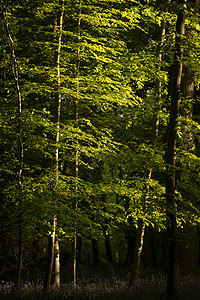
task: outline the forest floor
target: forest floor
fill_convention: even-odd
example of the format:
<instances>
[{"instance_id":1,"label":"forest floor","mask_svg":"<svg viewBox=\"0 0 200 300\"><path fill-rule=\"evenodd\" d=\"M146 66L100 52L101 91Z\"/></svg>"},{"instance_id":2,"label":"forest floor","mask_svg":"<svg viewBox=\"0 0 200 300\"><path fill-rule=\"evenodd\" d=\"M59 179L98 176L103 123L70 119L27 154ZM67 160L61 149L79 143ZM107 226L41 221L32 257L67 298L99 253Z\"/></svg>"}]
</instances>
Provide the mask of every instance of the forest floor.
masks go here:
<instances>
[{"instance_id":1,"label":"forest floor","mask_svg":"<svg viewBox=\"0 0 200 300\"><path fill-rule=\"evenodd\" d=\"M56 291L52 289L48 292L43 290L43 282L22 282L20 291L13 292L14 283L1 281L0 284L0 300L16 300L20 299L35 300L62 300L66 299L73 300L87 300L85 299L95 300L162 300L166 299L166 276L159 275L144 279L141 279L137 287L129 287L128 281L115 278L95 279L83 279L78 281L76 290L73 287L73 283L62 284L60 289ZM200 300L200 278L185 277L179 280L179 300Z\"/></svg>"}]
</instances>

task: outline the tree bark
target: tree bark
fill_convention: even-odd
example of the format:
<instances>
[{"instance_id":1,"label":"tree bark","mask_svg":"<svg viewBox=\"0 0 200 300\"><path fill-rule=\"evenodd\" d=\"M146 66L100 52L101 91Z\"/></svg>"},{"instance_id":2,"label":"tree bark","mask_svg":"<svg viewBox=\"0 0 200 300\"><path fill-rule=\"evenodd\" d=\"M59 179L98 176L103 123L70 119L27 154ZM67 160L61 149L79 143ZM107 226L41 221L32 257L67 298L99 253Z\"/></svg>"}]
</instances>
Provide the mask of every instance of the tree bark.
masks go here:
<instances>
[{"instance_id":1,"label":"tree bark","mask_svg":"<svg viewBox=\"0 0 200 300\"><path fill-rule=\"evenodd\" d=\"M9 27L9 23L7 15L7 11L3 0L1 0L1 4L2 8L3 16L4 27L6 35L8 41L8 45L10 49L11 53L12 61L12 71L15 82L16 90L18 101L18 126L19 148L19 168L18 175L19 197L19 202L21 205L23 194L23 188L22 177L24 161L24 148L23 143L22 120L22 101L20 85L19 80L19 73L17 59L15 53L15 47L14 43ZM22 235L23 231L22 226L22 214L20 211L19 215L18 238L18 263L17 280L15 285L14 288L20 288L21 278L22 266L23 262L22 249Z\"/></svg>"},{"instance_id":2,"label":"tree bark","mask_svg":"<svg viewBox=\"0 0 200 300\"><path fill-rule=\"evenodd\" d=\"M62 32L64 14L65 4L64 0L59 0L60 10L59 14L58 15L58 23L59 27L58 38L57 60L57 100L56 98L57 106L57 119L56 144L56 151L55 155L56 167L56 188L58 184L59 174L59 152L60 132L60 127L61 107L61 101L62 103L61 96L61 85L60 64L61 52ZM57 235L56 233L55 240L55 273L54 284L54 288L60 288L60 265L59 244L59 240ZM55 228L57 224L56 219L55 224ZM56 232L56 227L54 231Z\"/></svg>"},{"instance_id":3,"label":"tree bark","mask_svg":"<svg viewBox=\"0 0 200 300\"><path fill-rule=\"evenodd\" d=\"M56 220L54 216L53 222L53 226L54 230L50 236L49 234L48 241L48 245L47 262L47 267L45 275L44 285L44 289L49 289L51 284L52 275L53 269L54 258L54 254L55 248L54 250L55 240L55 224Z\"/></svg>"},{"instance_id":4,"label":"tree bark","mask_svg":"<svg viewBox=\"0 0 200 300\"><path fill-rule=\"evenodd\" d=\"M167 297L174 299L177 297L178 263L178 246L177 233L176 210L175 189L176 185L175 181L176 177L175 166L176 168L176 154L177 134L178 120L179 116L180 96L180 90L182 71L183 49L181 44L183 36L185 32L186 5L187 1L185 0L180 0L178 1L181 6L178 13L176 25L176 36L175 47L174 60L172 69L171 92L171 101L170 118L168 130L168 138L166 158L167 167L166 180L166 185L167 219L168 241L168 256L167 279Z\"/></svg>"},{"instance_id":5,"label":"tree bark","mask_svg":"<svg viewBox=\"0 0 200 300\"><path fill-rule=\"evenodd\" d=\"M135 232L132 231L134 230L127 230L126 234L127 236L127 253L124 265L130 267L128 266L132 266L133 262L134 253L135 237Z\"/></svg>"},{"instance_id":6,"label":"tree bark","mask_svg":"<svg viewBox=\"0 0 200 300\"><path fill-rule=\"evenodd\" d=\"M79 3L78 13L77 32L77 54L75 66L76 91L76 96L74 102L74 115L75 127L79 129L79 99L80 95L79 86L80 66L80 50L81 30L82 6L82 1L80 0ZM75 190L75 195L74 208L75 212L77 211L78 207L78 188L79 168L79 143L77 139L76 143L75 156L75 185L76 183ZM77 282L77 226L75 221L74 241L73 258L73 274L74 288L76 288Z\"/></svg>"},{"instance_id":7,"label":"tree bark","mask_svg":"<svg viewBox=\"0 0 200 300\"><path fill-rule=\"evenodd\" d=\"M145 229L145 223L144 221L141 217L138 222L138 228L136 234L135 245L134 250L133 265L131 271L129 285L137 285L137 284L139 277L141 259ZM159 118L159 112L161 104L161 83L159 79L156 82L156 99L155 112L153 116L152 129L151 144L153 149L155 149L157 141L158 134ZM163 21L162 20L161 29L160 41L157 48L158 66L158 73L161 69L162 57L162 50L165 34L165 22ZM144 211L146 208L146 202L148 197L149 185L147 185L146 188L146 193L144 201ZM152 168L151 167L148 174L148 178L150 181L152 173Z\"/></svg>"},{"instance_id":8,"label":"tree bark","mask_svg":"<svg viewBox=\"0 0 200 300\"><path fill-rule=\"evenodd\" d=\"M99 253L98 242L97 240L93 238L94 239L91 239L92 246L93 256L93 260L95 267L99 267L100 263Z\"/></svg>"},{"instance_id":9,"label":"tree bark","mask_svg":"<svg viewBox=\"0 0 200 300\"><path fill-rule=\"evenodd\" d=\"M56 235L55 238L55 272L54 285L54 289L59 289L60 287L60 261L59 244L58 235Z\"/></svg>"},{"instance_id":10,"label":"tree bark","mask_svg":"<svg viewBox=\"0 0 200 300\"><path fill-rule=\"evenodd\" d=\"M57 188L59 176L59 152L60 130L61 104L62 100L61 99L61 83L60 66L61 48L62 36L62 32L64 12L65 5L64 0L59 0L59 4L60 10L58 13L57 21L55 22L54 33L54 39L57 40L57 50L55 54L55 63L57 70L57 81L55 87L54 102L51 109L52 111L53 121L56 126L56 134L55 139L56 145L54 162L53 160L52 163L53 166L55 160L55 191ZM51 284L51 280L52 276L54 259L55 259L55 269L54 288L60 288L60 265L59 244L57 233L56 235L57 219L56 214L53 219L53 231L48 241L49 244L48 247L47 272L45 277L44 288L49 289ZM56 206L56 199L55 204Z\"/></svg>"},{"instance_id":11,"label":"tree bark","mask_svg":"<svg viewBox=\"0 0 200 300\"><path fill-rule=\"evenodd\" d=\"M108 261L111 265L113 261L113 259L111 247L110 238L109 233L105 227L103 229L103 233L105 241L105 245Z\"/></svg>"},{"instance_id":12,"label":"tree bark","mask_svg":"<svg viewBox=\"0 0 200 300\"><path fill-rule=\"evenodd\" d=\"M199 239L196 228L190 224L183 224L183 228L181 230L181 236L182 238L179 243L179 264L180 272L186 275L198 275L200 271L198 262L199 256ZM186 106L186 110L184 107L181 111L181 113L186 119L192 119L193 115L194 84L194 74L190 70L188 66L183 66L183 75L181 83L181 92L183 99L187 100ZM188 152L193 153L195 152L195 143L193 135L189 124L183 131L185 143L185 146ZM191 203L196 207L196 198L192 191L188 191L187 187L181 185L181 191L182 197ZM194 17L199 11L199 7L200 1L196 0L194 4ZM187 35L191 35L194 29L189 27L187 30ZM191 182L195 182L195 175L191 174L190 177Z\"/></svg>"},{"instance_id":13,"label":"tree bark","mask_svg":"<svg viewBox=\"0 0 200 300\"><path fill-rule=\"evenodd\" d=\"M136 233L135 247L133 260L133 264L131 273L130 278L130 285L137 285L139 277L140 270L141 256L143 247L145 228L145 222L141 219L139 219L138 224L137 235Z\"/></svg>"},{"instance_id":14,"label":"tree bark","mask_svg":"<svg viewBox=\"0 0 200 300\"><path fill-rule=\"evenodd\" d=\"M83 238L81 237L77 237L77 263L81 263L82 261L82 244Z\"/></svg>"},{"instance_id":15,"label":"tree bark","mask_svg":"<svg viewBox=\"0 0 200 300\"><path fill-rule=\"evenodd\" d=\"M39 239L40 241L39 237L35 237L32 243L32 253L30 261L31 265L35 266L34 265L36 264L38 255L39 245Z\"/></svg>"}]
</instances>

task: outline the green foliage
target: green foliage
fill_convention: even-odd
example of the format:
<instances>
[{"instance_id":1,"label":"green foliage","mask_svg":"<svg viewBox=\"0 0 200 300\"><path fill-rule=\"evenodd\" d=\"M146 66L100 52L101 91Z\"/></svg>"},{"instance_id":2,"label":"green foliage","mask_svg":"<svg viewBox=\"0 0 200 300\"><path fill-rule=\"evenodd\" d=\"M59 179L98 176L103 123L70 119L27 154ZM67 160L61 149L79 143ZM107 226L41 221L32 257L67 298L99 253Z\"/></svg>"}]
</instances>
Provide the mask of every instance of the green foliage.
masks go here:
<instances>
[{"instance_id":1,"label":"green foliage","mask_svg":"<svg viewBox=\"0 0 200 300\"><path fill-rule=\"evenodd\" d=\"M165 151L167 124L169 117L169 103L168 88L170 81L172 61L174 50L176 17L174 3L167 5L161 1L82 1L81 10L80 33L79 37L78 19L80 12L80 3L66 0L62 37L60 69L61 79L61 102L60 141L56 143L55 138L58 128L54 118L56 87L58 77L56 63L58 26L56 22L59 9L59 1L19 1L5 2L10 31L13 38L19 73L19 81L22 98L22 113L20 117L24 152L24 160L22 176L23 186L22 194L18 182L20 159L20 151L18 125L18 107L16 86L12 73L12 54L8 46L8 37L4 27L1 7L0 29L2 33L0 40L0 101L1 105L0 118L0 158L1 228L11 234L14 241L16 254L17 244L16 233L20 215L22 222L24 243L30 243L36 236L45 237L52 229L51 221L55 213L58 219L58 234L63 238L73 239L75 226L79 237L90 238L102 237L104 226L109 232L121 235L123 226L129 226L128 219L131 215L133 220L132 225L137 228L139 219L143 219L146 225L161 231L166 227L165 178ZM177 217L180 227L186 222L194 224L199 223L199 128L197 111L196 121L182 116L179 123L177 160L181 167L180 177L177 184ZM192 70L196 89L200 81L199 66L199 24L191 9L186 20L188 31L183 43L185 52L184 65ZM162 22L166 22L166 33L162 47L163 59L159 70L158 48L160 44L159 35ZM152 121L155 114L159 115L160 124L156 147L152 146ZM189 152L185 144L188 127L197 142L196 154ZM56 174L55 151L58 147L59 153L59 174ZM75 177L75 162L77 149L79 164L79 177ZM182 106L186 111L193 99L182 99ZM184 190L195 197L197 205L188 200ZM77 103L79 108L78 127L74 116ZM161 83L161 96L158 103L157 81ZM74 210L74 198L78 197L78 210ZM77 59L80 59L80 69L77 77ZM191 176L196 178L191 184ZM151 170L152 176L148 178Z\"/></svg>"}]
</instances>

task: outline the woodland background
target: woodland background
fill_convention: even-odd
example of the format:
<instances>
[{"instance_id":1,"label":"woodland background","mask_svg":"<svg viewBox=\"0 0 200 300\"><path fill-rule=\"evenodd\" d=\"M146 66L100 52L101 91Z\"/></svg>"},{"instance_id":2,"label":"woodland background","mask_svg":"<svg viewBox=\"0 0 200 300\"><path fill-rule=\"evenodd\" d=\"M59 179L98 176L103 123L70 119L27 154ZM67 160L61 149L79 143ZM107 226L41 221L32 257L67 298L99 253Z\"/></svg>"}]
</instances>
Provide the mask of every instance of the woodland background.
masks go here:
<instances>
[{"instance_id":1,"label":"woodland background","mask_svg":"<svg viewBox=\"0 0 200 300\"><path fill-rule=\"evenodd\" d=\"M72 280L76 288L77 278L114 276L129 277L129 285L137 284L139 277L159 272L168 274L168 297L177 295L177 282L178 274L200 275L199 245L200 165L200 112L199 95L200 73L200 46L199 1L126 0L58 0L1 0L0 17L0 122L1 129L0 142L0 263L0 280L14 280L17 288L23 280L42 279L47 290L52 284L59 289L60 283Z\"/></svg>"}]
</instances>

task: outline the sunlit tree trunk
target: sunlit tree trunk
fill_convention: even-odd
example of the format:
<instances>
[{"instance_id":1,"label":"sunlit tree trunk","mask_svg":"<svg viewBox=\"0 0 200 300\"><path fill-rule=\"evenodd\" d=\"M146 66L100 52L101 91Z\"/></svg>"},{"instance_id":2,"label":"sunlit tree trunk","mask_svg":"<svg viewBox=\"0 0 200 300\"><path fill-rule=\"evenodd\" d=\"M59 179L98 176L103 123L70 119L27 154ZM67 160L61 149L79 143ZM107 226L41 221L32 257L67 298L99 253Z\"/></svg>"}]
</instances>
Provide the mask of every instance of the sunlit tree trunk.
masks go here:
<instances>
[{"instance_id":1,"label":"sunlit tree trunk","mask_svg":"<svg viewBox=\"0 0 200 300\"><path fill-rule=\"evenodd\" d=\"M139 219L138 224L138 226L135 240L135 244L134 253L133 262L130 279L130 285L137 285L139 277L140 270L141 256L143 247L145 228L145 222L141 219Z\"/></svg>"},{"instance_id":2,"label":"sunlit tree trunk","mask_svg":"<svg viewBox=\"0 0 200 300\"><path fill-rule=\"evenodd\" d=\"M82 6L82 1L79 1L78 19L77 28L77 52L75 68L76 89L76 97L74 101L75 113L75 127L79 129L79 101L80 93L79 86L80 66L80 50L81 30ZM74 208L75 212L77 211L78 207L78 188L79 168L79 144L77 140L76 142L75 157L75 195ZM74 288L76 288L77 282L77 226L75 222L74 240L74 244L73 242L74 247L73 252L73 276Z\"/></svg>"},{"instance_id":3,"label":"sunlit tree trunk","mask_svg":"<svg viewBox=\"0 0 200 300\"><path fill-rule=\"evenodd\" d=\"M53 269L54 258L54 254L55 236L55 230L56 226L55 225L56 220L54 217L53 222L53 226L54 230L48 238L48 244L47 261L47 267L45 275L44 286L45 289L49 289L51 284L52 275Z\"/></svg>"},{"instance_id":4,"label":"sunlit tree trunk","mask_svg":"<svg viewBox=\"0 0 200 300\"><path fill-rule=\"evenodd\" d=\"M55 240L55 273L54 284L54 288L56 289L60 288L60 261L59 244L58 236L56 233Z\"/></svg>"},{"instance_id":5,"label":"sunlit tree trunk","mask_svg":"<svg viewBox=\"0 0 200 300\"><path fill-rule=\"evenodd\" d=\"M7 39L9 47L11 52L12 62L12 71L15 82L16 90L18 101L18 130L19 152L19 168L18 175L19 197L19 204L21 204L23 196L23 188L22 177L24 158L23 136L22 127L22 100L19 80L19 76L18 65L16 56L15 51L15 47L13 39L9 27L9 23L6 8L3 0L1 0L1 5L2 9L4 26ZM18 224L18 264L17 279L15 287L20 287L21 279L22 265L23 261L22 252L22 235L23 231L22 218L22 214L20 211L19 215Z\"/></svg>"},{"instance_id":6,"label":"sunlit tree trunk","mask_svg":"<svg viewBox=\"0 0 200 300\"><path fill-rule=\"evenodd\" d=\"M181 6L178 13L176 25L176 34L175 49L174 60L172 69L171 88L171 100L170 119L168 129L168 138L166 158L167 167L166 182L167 221L168 239L168 256L167 279L167 297L174 299L177 295L178 266L178 245L177 232L176 211L175 188L176 185L175 180L176 174L175 170L176 166L176 154L177 134L178 120L179 116L180 98L180 90L182 71L183 49L181 44L185 30L186 6L187 0L179 0L178 2Z\"/></svg>"},{"instance_id":7,"label":"sunlit tree trunk","mask_svg":"<svg viewBox=\"0 0 200 300\"><path fill-rule=\"evenodd\" d=\"M143 219L141 218L138 222L138 227L136 233L135 243L134 250L134 254L131 272L129 284L132 285L137 285L138 280L139 278L141 259L142 252L144 241L145 227L145 223ZM156 82L156 99L155 112L153 116L152 129L151 144L153 149L155 149L157 141L158 134L159 118L159 111L161 107L161 83L159 79ZM158 66L158 73L161 69L162 59L162 51L163 43L165 35L165 22L163 21L161 25L161 28L160 41L157 48ZM149 186L147 183L146 189L146 193L144 201L144 206L143 208L145 211L146 207L146 203L148 196ZM148 178L150 181L152 174L152 168L150 168L147 179Z\"/></svg>"},{"instance_id":8,"label":"sunlit tree trunk","mask_svg":"<svg viewBox=\"0 0 200 300\"><path fill-rule=\"evenodd\" d=\"M60 11L58 19L58 30L59 30L58 35L58 39L57 60L57 100L56 98L57 106L57 119L56 144L56 159L55 157L56 165L56 185L57 187L59 176L59 149L58 149L60 138L60 127L61 107L61 85L60 64L61 52L62 32L63 23L64 11L64 4L65 6L64 0L59 0L59 3L61 11ZM58 236L56 233L55 240L55 273L54 284L54 288L60 288L60 264L59 245L59 241ZM55 226L57 225L55 222ZM56 232L56 227L55 230Z\"/></svg>"},{"instance_id":9,"label":"sunlit tree trunk","mask_svg":"<svg viewBox=\"0 0 200 300\"><path fill-rule=\"evenodd\" d=\"M58 14L57 21L55 22L54 33L54 38L57 42L58 47L55 55L55 63L57 70L57 81L55 87L54 102L52 106L52 111L53 121L56 126L56 135L55 139L56 143L55 156L55 173L56 171L55 178L55 192L57 188L59 176L59 149L58 149L60 138L60 128L61 106L61 83L60 66L61 48L62 36L62 32L64 12L64 0L59 0L59 4L60 10ZM53 219L53 229L52 233L49 237L47 270L44 285L44 287L48 289L51 284L53 268L53 265L55 265L54 288L60 288L60 264L59 245L59 241L58 237L56 233L57 221L56 214ZM54 166L54 161L53 164Z\"/></svg>"}]
</instances>

